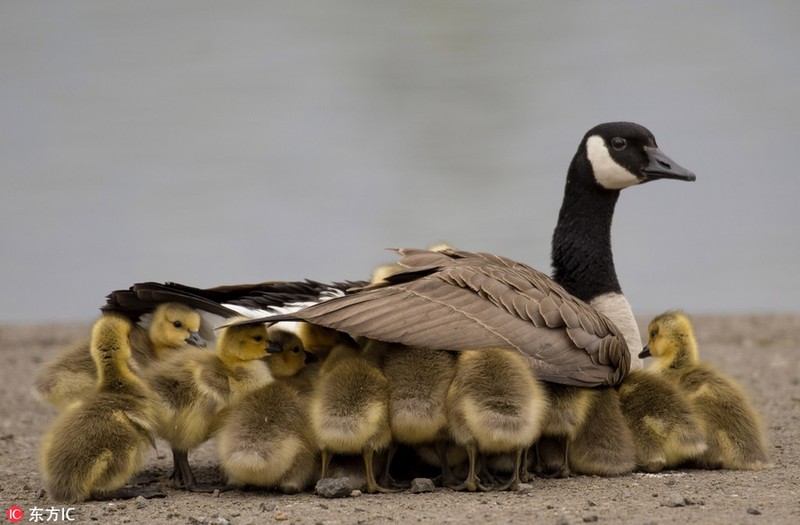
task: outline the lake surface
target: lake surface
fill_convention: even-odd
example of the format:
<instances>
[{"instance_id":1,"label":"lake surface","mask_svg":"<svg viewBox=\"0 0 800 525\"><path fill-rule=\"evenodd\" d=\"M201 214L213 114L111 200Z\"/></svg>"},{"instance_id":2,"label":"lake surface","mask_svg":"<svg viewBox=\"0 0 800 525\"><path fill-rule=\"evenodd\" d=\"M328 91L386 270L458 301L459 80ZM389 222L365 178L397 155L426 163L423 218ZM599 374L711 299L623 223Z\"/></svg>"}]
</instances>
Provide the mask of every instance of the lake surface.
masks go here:
<instances>
[{"instance_id":1,"label":"lake surface","mask_svg":"<svg viewBox=\"0 0 800 525\"><path fill-rule=\"evenodd\" d=\"M461 1L313 1L296 2L82 1L2 2L0 17L0 323L91 319L109 291L143 280L171 280L199 286L270 280L365 278L374 266L394 259L384 248L448 242L463 249L498 253L549 271L550 238L560 204L567 167L585 130L605 120L632 120L651 128L665 153L698 175L696 183L658 182L623 191L615 216L613 242L619 279L636 312L644 315L679 307L691 312L800 312L800 161L800 2L647 2L577 3Z\"/></svg>"}]
</instances>

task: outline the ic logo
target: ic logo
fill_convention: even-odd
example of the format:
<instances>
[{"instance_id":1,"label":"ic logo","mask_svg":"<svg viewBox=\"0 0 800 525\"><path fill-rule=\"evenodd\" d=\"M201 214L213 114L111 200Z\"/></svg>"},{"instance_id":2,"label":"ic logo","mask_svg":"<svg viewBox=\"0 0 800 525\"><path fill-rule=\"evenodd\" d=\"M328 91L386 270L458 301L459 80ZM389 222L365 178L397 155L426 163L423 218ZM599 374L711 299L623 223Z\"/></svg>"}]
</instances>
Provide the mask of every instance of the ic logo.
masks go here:
<instances>
[{"instance_id":1,"label":"ic logo","mask_svg":"<svg viewBox=\"0 0 800 525\"><path fill-rule=\"evenodd\" d=\"M6 514L8 521L12 523L16 523L22 520L24 516L24 511L20 506L14 505L7 509Z\"/></svg>"}]
</instances>

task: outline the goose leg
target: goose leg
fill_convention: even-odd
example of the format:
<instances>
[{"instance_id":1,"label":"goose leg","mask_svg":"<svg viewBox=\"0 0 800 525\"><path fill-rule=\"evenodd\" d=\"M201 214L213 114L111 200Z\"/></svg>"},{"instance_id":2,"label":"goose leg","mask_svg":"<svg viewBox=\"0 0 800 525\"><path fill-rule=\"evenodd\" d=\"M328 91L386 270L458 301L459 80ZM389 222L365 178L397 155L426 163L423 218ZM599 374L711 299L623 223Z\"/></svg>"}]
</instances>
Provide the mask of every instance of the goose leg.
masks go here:
<instances>
[{"instance_id":1,"label":"goose leg","mask_svg":"<svg viewBox=\"0 0 800 525\"><path fill-rule=\"evenodd\" d=\"M447 487L452 487L458 485L458 481L449 464L447 457L447 443L442 439L437 439L434 444L438 456L441 464L441 485Z\"/></svg>"},{"instance_id":2,"label":"goose leg","mask_svg":"<svg viewBox=\"0 0 800 525\"><path fill-rule=\"evenodd\" d=\"M327 473L329 469L330 463L333 455L324 447L321 451L321 470L320 479L324 479L327 477Z\"/></svg>"},{"instance_id":3,"label":"goose leg","mask_svg":"<svg viewBox=\"0 0 800 525\"><path fill-rule=\"evenodd\" d=\"M374 472L373 460L374 450L368 447L363 450L362 454L365 466L366 482L366 490L369 494L382 493L391 493L396 491L391 489L385 488L379 485L376 480Z\"/></svg>"},{"instance_id":4,"label":"goose leg","mask_svg":"<svg viewBox=\"0 0 800 525\"><path fill-rule=\"evenodd\" d=\"M389 447L387 453L385 466L381 478L380 484L385 487L407 488L408 484L399 483L391 476L390 469L394 457L398 447L396 443L392 442Z\"/></svg>"},{"instance_id":5,"label":"goose leg","mask_svg":"<svg viewBox=\"0 0 800 525\"><path fill-rule=\"evenodd\" d=\"M462 484L450 487L454 490L459 491L468 490L466 491L474 492L478 490L483 491L488 491L492 489L481 484L477 474L477 457L478 455L477 446L473 441L466 446L469 460L469 470L467 478Z\"/></svg>"},{"instance_id":6,"label":"goose leg","mask_svg":"<svg viewBox=\"0 0 800 525\"><path fill-rule=\"evenodd\" d=\"M523 448L520 448L515 451L515 460L514 465L513 474L510 480L506 483L497 487L496 486L496 490L511 490L515 491L519 490L520 478L520 465L523 452Z\"/></svg>"},{"instance_id":7,"label":"goose leg","mask_svg":"<svg viewBox=\"0 0 800 525\"><path fill-rule=\"evenodd\" d=\"M524 483L530 482L531 477L528 468L528 462L529 452L531 447L526 447L523 453L519 471L520 481Z\"/></svg>"},{"instance_id":8,"label":"goose leg","mask_svg":"<svg viewBox=\"0 0 800 525\"><path fill-rule=\"evenodd\" d=\"M233 485L202 486L198 484L188 461L188 451L181 451L173 449L174 470L172 475L175 488L192 492L209 493L216 491L223 492L235 489Z\"/></svg>"}]
</instances>

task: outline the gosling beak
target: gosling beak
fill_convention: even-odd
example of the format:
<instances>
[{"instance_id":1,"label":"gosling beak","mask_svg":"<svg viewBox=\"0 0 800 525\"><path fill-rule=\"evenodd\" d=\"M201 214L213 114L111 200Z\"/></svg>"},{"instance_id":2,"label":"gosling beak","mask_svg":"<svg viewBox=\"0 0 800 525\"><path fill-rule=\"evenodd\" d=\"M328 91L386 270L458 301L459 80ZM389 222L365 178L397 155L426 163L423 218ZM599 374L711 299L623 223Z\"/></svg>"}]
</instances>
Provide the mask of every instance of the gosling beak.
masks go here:
<instances>
[{"instance_id":1,"label":"gosling beak","mask_svg":"<svg viewBox=\"0 0 800 525\"><path fill-rule=\"evenodd\" d=\"M637 356L641 359L643 359L651 356L649 346L645 346L641 352Z\"/></svg>"},{"instance_id":2,"label":"gosling beak","mask_svg":"<svg viewBox=\"0 0 800 525\"><path fill-rule=\"evenodd\" d=\"M270 340L267 348L267 352L270 354L280 353L284 350L283 349L282 345L278 342Z\"/></svg>"},{"instance_id":3,"label":"gosling beak","mask_svg":"<svg viewBox=\"0 0 800 525\"><path fill-rule=\"evenodd\" d=\"M649 165L641 170L644 176L642 182L659 179L672 179L688 181L692 181L696 180L695 174L679 165L662 152L659 148L653 147L645 146L645 151L649 161Z\"/></svg>"},{"instance_id":4,"label":"gosling beak","mask_svg":"<svg viewBox=\"0 0 800 525\"><path fill-rule=\"evenodd\" d=\"M198 332L190 332L189 336L185 340L185 342L191 345L202 348L206 347L207 343L205 339L201 336L200 336Z\"/></svg>"}]
</instances>

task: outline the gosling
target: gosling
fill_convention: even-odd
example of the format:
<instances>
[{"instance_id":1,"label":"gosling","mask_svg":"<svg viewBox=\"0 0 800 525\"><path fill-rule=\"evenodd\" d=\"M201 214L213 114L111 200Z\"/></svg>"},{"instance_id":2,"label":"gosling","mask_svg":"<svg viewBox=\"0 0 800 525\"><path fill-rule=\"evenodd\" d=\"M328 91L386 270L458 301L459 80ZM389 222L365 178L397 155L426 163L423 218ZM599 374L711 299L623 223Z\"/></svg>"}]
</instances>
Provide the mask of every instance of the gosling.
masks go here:
<instances>
[{"instance_id":1,"label":"gosling","mask_svg":"<svg viewBox=\"0 0 800 525\"><path fill-rule=\"evenodd\" d=\"M180 303L165 303L158 306L152 315L150 326L146 329L136 325L132 327L130 334L130 343L132 351L132 366L135 371L140 372L174 350L190 345L203 347L207 344L199 334L200 316L197 311ZM72 403L93 393L97 380L97 369L89 349L91 343L87 340L78 342L68 348L44 366L35 381L35 391L39 398L61 411Z\"/></svg>"},{"instance_id":2,"label":"gosling","mask_svg":"<svg viewBox=\"0 0 800 525\"><path fill-rule=\"evenodd\" d=\"M442 484L455 484L455 480L445 457L446 447L449 441L446 407L447 393L455 373L456 358L450 353L445 351L391 345L385 356L383 368L389 384L389 420L393 441L389 449L382 479L384 485L394 482L390 474L390 467L398 444L413 446L434 445L442 470Z\"/></svg>"},{"instance_id":3,"label":"gosling","mask_svg":"<svg viewBox=\"0 0 800 525\"><path fill-rule=\"evenodd\" d=\"M648 345L640 354L640 358L653 357L655 370L679 389L699 416L706 433L707 449L694 461L700 468L717 469L757 470L767 467L770 460L767 448L767 441L760 417L750 403L741 386L732 379L723 375L709 364L701 362L692 324L688 316L681 312L672 311L661 314L651 321L648 328Z\"/></svg>"},{"instance_id":4,"label":"gosling","mask_svg":"<svg viewBox=\"0 0 800 525\"><path fill-rule=\"evenodd\" d=\"M270 344L280 345L280 350L265 358L276 380L250 393L230 409L217 436L217 448L221 467L230 484L238 486L256 486L279 489L286 494L301 492L311 483L317 471L317 448L308 419L307 401L295 384L295 379L304 366L306 354L295 335L290 332L277 333L270 328Z\"/></svg>"},{"instance_id":5,"label":"gosling","mask_svg":"<svg viewBox=\"0 0 800 525\"><path fill-rule=\"evenodd\" d=\"M638 470L655 474L666 468L675 468L692 459L700 456L707 448L701 420L696 412L673 384L653 372L645 370L632 370L618 388L622 411L634 438L636 453L636 462Z\"/></svg>"},{"instance_id":6,"label":"gosling","mask_svg":"<svg viewBox=\"0 0 800 525\"><path fill-rule=\"evenodd\" d=\"M198 486L188 460L188 452L206 441L217 428L228 406L235 403L248 393L272 381L268 365L261 359L267 355L269 340L266 327L262 324L252 325L230 326L221 329L217 342L215 353L194 349L189 349L161 360L150 368L145 375L145 379L157 395L159 400L158 435L169 442L172 448L175 467L172 475L175 487L202 493L213 489Z\"/></svg>"},{"instance_id":7,"label":"gosling","mask_svg":"<svg viewBox=\"0 0 800 525\"><path fill-rule=\"evenodd\" d=\"M311 425L321 452L321 478L327 477L332 454L361 454L365 465L366 491L371 493L392 491L379 485L374 475L373 455L386 449L391 441L388 407L388 381L371 356L349 344L339 344L333 348L323 364L311 396L309 411Z\"/></svg>"},{"instance_id":8,"label":"gosling","mask_svg":"<svg viewBox=\"0 0 800 525\"><path fill-rule=\"evenodd\" d=\"M455 490L482 491L491 489L481 483L477 474L477 455L479 451L487 454L514 453L514 467L511 479L497 490L518 490L520 481L520 472L523 453L539 436L547 407L546 394L531 370L527 360L516 351L501 349L483 349L461 352L458 357L455 374L448 391L446 403L451 436L456 443L466 448L468 454L469 472L464 483L450 487Z\"/></svg>"},{"instance_id":9,"label":"gosling","mask_svg":"<svg viewBox=\"0 0 800 525\"><path fill-rule=\"evenodd\" d=\"M132 490L119 490L142 466L150 446L155 447L153 433L156 417L156 407L153 401L153 394L131 371L128 364L131 354L129 338L131 323L121 317L107 315L100 318L93 327L90 342L90 353L96 366L97 382L91 394L84 400L75 402L65 409L45 433L42 440L41 461L42 474L48 494L55 501L69 504L92 499L106 499L116 497L155 496L164 494Z\"/></svg>"}]
</instances>

